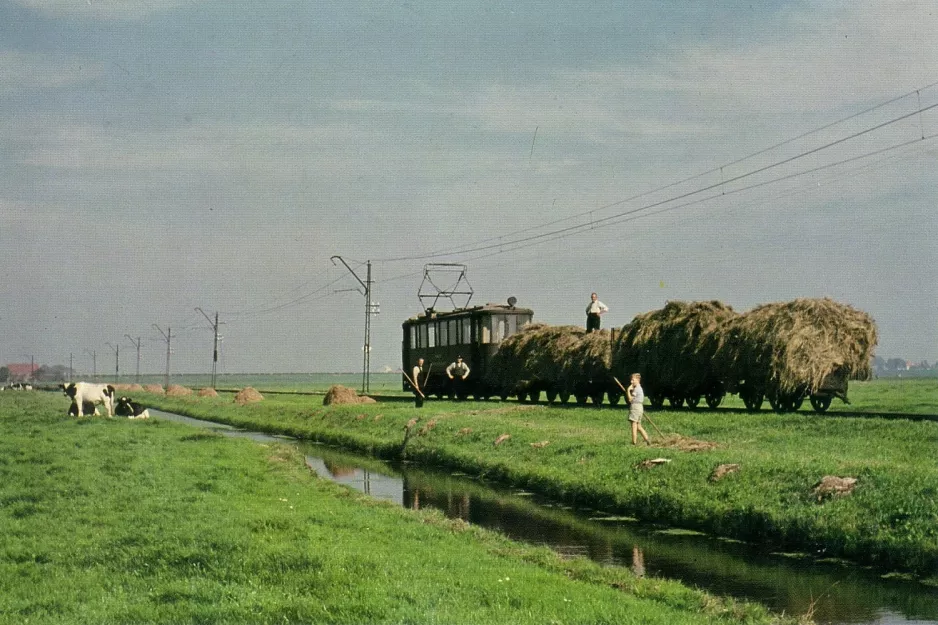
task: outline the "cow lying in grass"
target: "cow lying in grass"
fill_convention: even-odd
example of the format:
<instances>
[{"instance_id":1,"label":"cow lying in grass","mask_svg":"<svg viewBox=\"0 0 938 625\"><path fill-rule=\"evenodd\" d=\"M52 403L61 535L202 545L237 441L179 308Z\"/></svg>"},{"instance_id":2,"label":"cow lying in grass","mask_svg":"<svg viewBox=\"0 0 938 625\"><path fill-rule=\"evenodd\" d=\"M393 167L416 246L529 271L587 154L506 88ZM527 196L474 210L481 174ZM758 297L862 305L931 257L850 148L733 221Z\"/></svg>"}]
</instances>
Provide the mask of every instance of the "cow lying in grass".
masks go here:
<instances>
[{"instance_id":1,"label":"cow lying in grass","mask_svg":"<svg viewBox=\"0 0 938 625\"><path fill-rule=\"evenodd\" d=\"M113 386L105 384L99 384L84 382L75 382L61 385L66 396L70 397L77 408L77 416L80 417L85 415L84 407L85 403L89 402L93 404L103 404L107 411L108 417L113 417L113 403L115 390Z\"/></svg>"},{"instance_id":2,"label":"cow lying in grass","mask_svg":"<svg viewBox=\"0 0 938 625\"><path fill-rule=\"evenodd\" d=\"M146 419L150 417L148 409L127 397L120 397L117 401L115 409L115 414L119 416L125 416L131 419Z\"/></svg>"}]
</instances>

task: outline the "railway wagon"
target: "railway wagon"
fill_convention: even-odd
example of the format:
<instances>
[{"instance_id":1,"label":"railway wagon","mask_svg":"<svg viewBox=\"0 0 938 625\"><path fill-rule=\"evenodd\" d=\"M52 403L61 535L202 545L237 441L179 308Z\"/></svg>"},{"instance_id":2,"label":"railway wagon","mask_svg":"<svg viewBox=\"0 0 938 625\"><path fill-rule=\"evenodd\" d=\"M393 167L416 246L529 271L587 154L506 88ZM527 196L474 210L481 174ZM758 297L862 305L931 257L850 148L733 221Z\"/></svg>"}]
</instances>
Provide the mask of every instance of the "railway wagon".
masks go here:
<instances>
[{"instance_id":1,"label":"railway wagon","mask_svg":"<svg viewBox=\"0 0 938 625\"><path fill-rule=\"evenodd\" d=\"M515 306L512 297L507 304L487 304L441 312L430 309L403 322L402 361L406 375L402 375L402 389L412 391L408 378L419 358L424 358L424 380L420 380L424 394L428 397L465 399L470 396L480 399L487 399L497 394L497 390L486 383L486 374L501 342L532 322L533 313L531 309ZM471 373L463 384L453 385L444 370L461 355Z\"/></svg>"}]
</instances>

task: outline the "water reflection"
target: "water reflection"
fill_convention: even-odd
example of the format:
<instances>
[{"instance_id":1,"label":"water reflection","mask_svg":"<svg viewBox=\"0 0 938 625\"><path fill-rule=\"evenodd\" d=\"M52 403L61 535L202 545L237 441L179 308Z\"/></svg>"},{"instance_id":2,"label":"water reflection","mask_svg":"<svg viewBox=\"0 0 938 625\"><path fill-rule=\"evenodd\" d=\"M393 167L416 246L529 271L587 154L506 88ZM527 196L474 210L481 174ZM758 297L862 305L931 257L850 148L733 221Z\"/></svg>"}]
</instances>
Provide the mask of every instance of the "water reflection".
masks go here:
<instances>
[{"instance_id":1,"label":"water reflection","mask_svg":"<svg viewBox=\"0 0 938 625\"><path fill-rule=\"evenodd\" d=\"M576 510L521 491L500 488L456 475L425 470L406 465L391 465L368 457L352 455L321 446L301 446L311 467L319 475L368 494L413 509L436 508L448 516L499 531L515 539L547 546L567 556L585 556L602 563L627 567L636 574L677 579L717 594L758 601L777 612L800 615L813 608L816 623L880 625L938 625L938 590L914 582L882 578L861 567L816 562L810 559L768 554L751 545L690 533L669 531L591 510ZM230 436L245 436L264 442L275 441L284 442L290 439L236 430L213 423L151 410L153 415L211 429Z\"/></svg>"},{"instance_id":2,"label":"water reflection","mask_svg":"<svg viewBox=\"0 0 938 625\"><path fill-rule=\"evenodd\" d=\"M541 499L529 493L503 489L458 476L431 472L406 465L391 465L318 446L305 449L308 464L322 476L412 509L435 508L446 514L532 544L545 545L566 556L585 556L602 563L627 567L637 575L673 578L718 594L757 601L785 614L803 614L813 608L816 623L893 625L915 623L938 625L938 593L918 583L884 579L860 567L817 562L808 558L767 554L752 546L693 533L664 530L590 510L578 510Z\"/></svg>"}]
</instances>

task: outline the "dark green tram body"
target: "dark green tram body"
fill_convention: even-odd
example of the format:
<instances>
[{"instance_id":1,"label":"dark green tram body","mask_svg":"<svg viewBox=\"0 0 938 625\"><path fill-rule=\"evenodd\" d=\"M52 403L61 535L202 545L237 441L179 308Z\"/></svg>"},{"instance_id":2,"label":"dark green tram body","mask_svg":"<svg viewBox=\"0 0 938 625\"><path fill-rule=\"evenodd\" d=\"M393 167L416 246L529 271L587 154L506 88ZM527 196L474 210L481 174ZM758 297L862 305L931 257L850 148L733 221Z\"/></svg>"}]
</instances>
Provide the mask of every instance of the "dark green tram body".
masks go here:
<instances>
[{"instance_id":1,"label":"dark green tram body","mask_svg":"<svg viewBox=\"0 0 938 625\"><path fill-rule=\"evenodd\" d=\"M498 393L486 384L486 376L490 364L502 341L533 321L533 313L531 309L499 304L487 304L444 312L428 311L403 322L402 361L406 375L402 376L403 391L412 391L408 378L420 357L424 358L423 376L419 383L426 397L488 398ZM453 385L444 371L458 356L462 356L464 362L471 370L463 385Z\"/></svg>"}]
</instances>

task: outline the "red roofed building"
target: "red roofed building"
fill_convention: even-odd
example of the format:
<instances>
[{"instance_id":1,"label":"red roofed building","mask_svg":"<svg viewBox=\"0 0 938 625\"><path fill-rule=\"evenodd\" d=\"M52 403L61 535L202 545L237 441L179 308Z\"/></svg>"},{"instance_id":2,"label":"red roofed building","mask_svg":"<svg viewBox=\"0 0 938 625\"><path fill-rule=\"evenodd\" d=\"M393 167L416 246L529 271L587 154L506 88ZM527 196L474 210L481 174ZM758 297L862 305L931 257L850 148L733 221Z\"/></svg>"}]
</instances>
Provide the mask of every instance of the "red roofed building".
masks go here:
<instances>
[{"instance_id":1,"label":"red roofed building","mask_svg":"<svg viewBox=\"0 0 938 625\"><path fill-rule=\"evenodd\" d=\"M41 367L30 363L11 363L6 366L9 372L9 382L26 381L31 380L33 373Z\"/></svg>"}]
</instances>

